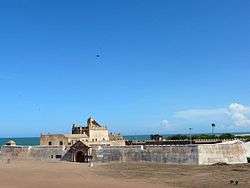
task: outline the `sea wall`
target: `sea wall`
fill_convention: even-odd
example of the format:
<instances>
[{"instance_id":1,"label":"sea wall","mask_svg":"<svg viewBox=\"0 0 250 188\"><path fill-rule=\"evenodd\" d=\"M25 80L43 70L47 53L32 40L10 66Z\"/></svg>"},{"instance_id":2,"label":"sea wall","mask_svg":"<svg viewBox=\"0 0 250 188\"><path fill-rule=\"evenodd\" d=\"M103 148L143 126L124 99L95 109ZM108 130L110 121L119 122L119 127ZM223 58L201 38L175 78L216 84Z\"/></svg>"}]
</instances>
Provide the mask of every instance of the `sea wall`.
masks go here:
<instances>
[{"instance_id":1,"label":"sea wall","mask_svg":"<svg viewBox=\"0 0 250 188\"><path fill-rule=\"evenodd\" d=\"M193 145L189 145L171 146L163 145L161 146L136 146L114 147L110 147L108 146L93 148L92 151L93 160L97 162L101 162L122 161L137 161L154 162L158 163L181 164L198 164L198 155L197 146Z\"/></svg>"},{"instance_id":2,"label":"sea wall","mask_svg":"<svg viewBox=\"0 0 250 188\"><path fill-rule=\"evenodd\" d=\"M207 165L216 163L221 162L232 164L247 163L247 154L243 142L239 141L235 140L237 141L231 141L223 143L213 144L208 144L198 145L198 156L199 162L197 162L201 165Z\"/></svg>"},{"instance_id":3,"label":"sea wall","mask_svg":"<svg viewBox=\"0 0 250 188\"><path fill-rule=\"evenodd\" d=\"M23 160L60 160L61 158L65 153L66 152L64 147L62 146L45 147L41 146L2 146L1 151L1 153L2 159L6 159Z\"/></svg>"}]
</instances>

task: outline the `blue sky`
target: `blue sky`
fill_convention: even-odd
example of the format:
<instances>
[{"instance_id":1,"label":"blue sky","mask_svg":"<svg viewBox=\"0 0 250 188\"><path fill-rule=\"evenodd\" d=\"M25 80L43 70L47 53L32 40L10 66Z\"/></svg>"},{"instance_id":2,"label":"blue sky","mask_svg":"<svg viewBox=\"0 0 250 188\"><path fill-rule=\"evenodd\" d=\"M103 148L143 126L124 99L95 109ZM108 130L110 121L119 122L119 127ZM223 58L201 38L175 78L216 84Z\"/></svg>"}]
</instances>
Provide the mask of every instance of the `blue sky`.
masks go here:
<instances>
[{"instance_id":1,"label":"blue sky","mask_svg":"<svg viewBox=\"0 0 250 188\"><path fill-rule=\"evenodd\" d=\"M166 0L159 1L140 0L74 1L52 0L25 0L13 1L2 0L0 6L0 137L19 136L38 136L42 132L69 132L72 122L84 122L91 115L104 124L111 130L124 134L177 133L186 133L191 126L194 132L210 132L212 122L216 122L216 131L250 131L250 97L250 1L222 0L217 1L183 0L174 1ZM101 54L98 59L95 54Z\"/></svg>"}]
</instances>

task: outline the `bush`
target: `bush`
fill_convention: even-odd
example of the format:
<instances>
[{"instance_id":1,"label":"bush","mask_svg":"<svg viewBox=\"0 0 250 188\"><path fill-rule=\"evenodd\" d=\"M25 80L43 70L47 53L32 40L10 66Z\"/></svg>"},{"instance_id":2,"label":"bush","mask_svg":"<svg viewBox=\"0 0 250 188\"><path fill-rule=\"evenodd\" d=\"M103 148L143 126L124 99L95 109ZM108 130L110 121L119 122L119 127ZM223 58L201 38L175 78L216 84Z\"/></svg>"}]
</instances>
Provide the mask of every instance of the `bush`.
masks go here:
<instances>
[{"instance_id":1,"label":"bush","mask_svg":"<svg viewBox=\"0 0 250 188\"><path fill-rule=\"evenodd\" d=\"M228 133L223 133L225 134L221 134L219 137L219 139L233 139L236 137L232 134Z\"/></svg>"},{"instance_id":2,"label":"bush","mask_svg":"<svg viewBox=\"0 0 250 188\"><path fill-rule=\"evenodd\" d=\"M218 137L214 135L202 134L200 135L195 135L191 137L194 139L214 139L218 138Z\"/></svg>"},{"instance_id":3,"label":"bush","mask_svg":"<svg viewBox=\"0 0 250 188\"><path fill-rule=\"evenodd\" d=\"M170 136L166 139L173 140L184 140L188 139L188 136L179 134L177 135Z\"/></svg>"}]
</instances>

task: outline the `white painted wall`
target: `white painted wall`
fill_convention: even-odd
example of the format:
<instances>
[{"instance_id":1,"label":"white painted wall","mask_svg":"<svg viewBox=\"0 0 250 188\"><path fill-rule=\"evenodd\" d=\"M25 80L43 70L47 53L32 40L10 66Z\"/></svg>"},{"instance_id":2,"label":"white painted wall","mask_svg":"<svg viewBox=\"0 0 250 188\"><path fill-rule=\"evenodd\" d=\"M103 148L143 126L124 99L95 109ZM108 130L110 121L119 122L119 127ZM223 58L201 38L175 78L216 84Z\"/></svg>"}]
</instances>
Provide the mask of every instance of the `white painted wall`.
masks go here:
<instances>
[{"instance_id":1,"label":"white painted wall","mask_svg":"<svg viewBox=\"0 0 250 188\"><path fill-rule=\"evenodd\" d=\"M247 157L250 158L250 142L245 142L244 145L245 148L247 153Z\"/></svg>"},{"instance_id":2,"label":"white painted wall","mask_svg":"<svg viewBox=\"0 0 250 188\"><path fill-rule=\"evenodd\" d=\"M198 148L198 160L200 165L208 165L220 162L224 162L228 164L234 164L247 163L247 153L243 142L237 140L233 141L215 144L207 144L199 145Z\"/></svg>"}]
</instances>

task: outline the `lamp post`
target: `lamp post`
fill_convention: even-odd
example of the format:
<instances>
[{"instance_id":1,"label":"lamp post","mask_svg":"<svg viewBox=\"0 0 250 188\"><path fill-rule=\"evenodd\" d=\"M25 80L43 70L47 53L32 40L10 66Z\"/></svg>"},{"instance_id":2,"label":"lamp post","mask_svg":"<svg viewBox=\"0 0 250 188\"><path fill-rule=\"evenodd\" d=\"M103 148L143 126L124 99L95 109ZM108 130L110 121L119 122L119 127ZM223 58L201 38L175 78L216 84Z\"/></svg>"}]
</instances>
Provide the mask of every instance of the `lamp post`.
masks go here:
<instances>
[{"instance_id":1,"label":"lamp post","mask_svg":"<svg viewBox=\"0 0 250 188\"><path fill-rule=\"evenodd\" d=\"M189 134L190 144L192 144L192 137L191 132L192 128L189 128Z\"/></svg>"},{"instance_id":2,"label":"lamp post","mask_svg":"<svg viewBox=\"0 0 250 188\"><path fill-rule=\"evenodd\" d=\"M215 125L213 122L211 126L212 126L212 135L214 135L214 131Z\"/></svg>"}]
</instances>

